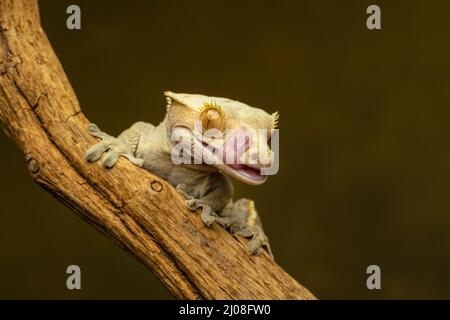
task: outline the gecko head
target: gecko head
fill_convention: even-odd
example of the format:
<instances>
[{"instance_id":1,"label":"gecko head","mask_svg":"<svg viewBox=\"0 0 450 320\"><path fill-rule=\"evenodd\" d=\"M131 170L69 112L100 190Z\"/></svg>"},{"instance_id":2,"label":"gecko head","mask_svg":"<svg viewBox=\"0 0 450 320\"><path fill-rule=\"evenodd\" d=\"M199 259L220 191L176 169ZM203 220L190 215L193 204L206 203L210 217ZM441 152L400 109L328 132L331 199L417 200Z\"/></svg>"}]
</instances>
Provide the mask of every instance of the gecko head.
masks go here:
<instances>
[{"instance_id":1,"label":"gecko head","mask_svg":"<svg viewBox=\"0 0 450 320\"><path fill-rule=\"evenodd\" d=\"M200 164L212 166L223 173L247 184L256 185L264 183L267 179L266 171L272 166L275 156L269 145L271 139L278 120L278 112L270 114L261 109L252 107L240 102L228 99L194 94L182 94L170 92L165 92L167 103L167 125L169 138L172 142L172 161L175 156L183 156L183 163Z\"/></svg>"}]
</instances>

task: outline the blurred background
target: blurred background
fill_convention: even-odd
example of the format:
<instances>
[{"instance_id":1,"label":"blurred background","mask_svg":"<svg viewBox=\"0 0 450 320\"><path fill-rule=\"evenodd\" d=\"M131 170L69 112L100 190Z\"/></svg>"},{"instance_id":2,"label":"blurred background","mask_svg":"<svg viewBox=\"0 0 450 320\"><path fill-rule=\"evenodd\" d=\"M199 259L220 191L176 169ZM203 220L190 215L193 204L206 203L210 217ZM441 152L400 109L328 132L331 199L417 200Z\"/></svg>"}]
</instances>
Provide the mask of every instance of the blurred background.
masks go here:
<instances>
[{"instance_id":1,"label":"blurred background","mask_svg":"<svg viewBox=\"0 0 450 320\"><path fill-rule=\"evenodd\" d=\"M109 133L118 134L139 119L158 124L165 112L164 90L229 97L269 111L280 111L281 160L279 173L262 186L251 187L235 182L237 196L255 199L278 263L289 273L321 299L450 299L450 293L450 57L448 1L375 1L381 8L382 30L370 31L366 27L368 1L267 1L99 1L40 0L42 23L89 119ZM150 272L33 183L26 172L24 159L5 135L0 133L0 184L0 298L67 299L168 299L171 295ZM66 7L71 4L80 5L82 14L82 30L72 32L66 28ZM66 266L78 264L82 271L82 290L66 290ZM381 290L368 290L366 268L373 263L381 267Z\"/></svg>"}]
</instances>

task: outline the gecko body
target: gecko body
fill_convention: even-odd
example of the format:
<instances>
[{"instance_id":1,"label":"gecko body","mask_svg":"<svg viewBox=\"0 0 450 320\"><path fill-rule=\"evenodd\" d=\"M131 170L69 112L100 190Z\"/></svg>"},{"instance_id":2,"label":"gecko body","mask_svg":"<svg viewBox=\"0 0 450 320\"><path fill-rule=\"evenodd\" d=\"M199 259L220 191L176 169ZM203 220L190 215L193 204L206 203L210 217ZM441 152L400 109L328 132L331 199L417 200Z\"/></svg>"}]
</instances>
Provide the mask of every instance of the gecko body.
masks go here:
<instances>
[{"instance_id":1,"label":"gecko body","mask_svg":"<svg viewBox=\"0 0 450 320\"><path fill-rule=\"evenodd\" d=\"M166 92L167 110L164 120L157 126L144 122L137 122L115 138L103 132L94 124L90 124L88 128L90 134L102 140L86 151L86 160L92 162L102 159L102 163L105 168L112 168L121 156L126 158L134 164L166 180L185 196L187 207L193 211L201 208L201 217L204 223L209 226L216 222L227 228L232 234L251 238L248 245L250 254L259 254L264 247L273 259L268 239L264 231L253 200L243 199L233 202L234 191L230 176L248 184L257 185L264 183L268 177L261 173L263 168L267 168L272 164L274 155L268 146L271 132L275 128L278 117L278 113L270 114L259 108L254 108L240 102L224 98ZM183 149L183 159L197 160L189 163L174 163L174 147L179 146L180 141L189 142L193 147ZM246 136L243 144L234 143L244 131ZM195 147L202 152L202 158L198 160L198 154L193 151ZM200 135L196 131L195 124L200 124ZM235 159L237 163L228 163L228 157ZM216 134L226 132L237 132L237 134ZM217 133L210 135L203 135L208 132Z\"/></svg>"}]
</instances>

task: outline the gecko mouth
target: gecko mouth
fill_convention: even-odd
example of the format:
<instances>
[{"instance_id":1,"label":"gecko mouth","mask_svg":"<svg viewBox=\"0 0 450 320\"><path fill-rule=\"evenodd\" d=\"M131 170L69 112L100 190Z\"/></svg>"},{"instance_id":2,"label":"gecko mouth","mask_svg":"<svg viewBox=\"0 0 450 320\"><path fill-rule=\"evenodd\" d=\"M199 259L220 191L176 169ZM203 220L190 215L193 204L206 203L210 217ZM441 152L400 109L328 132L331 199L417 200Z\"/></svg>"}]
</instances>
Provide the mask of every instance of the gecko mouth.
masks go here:
<instances>
[{"instance_id":1,"label":"gecko mouth","mask_svg":"<svg viewBox=\"0 0 450 320\"><path fill-rule=\"evenodd\" d=\"M231 145L227 147L224 140L219 140L207 142L200 136L194 135L188 127L179 126L172 129L172 135L178 137L188 139L185 141L191 141L191 148L188 149L192 160L196 161L199 160L202 164L215 167L218 170L224 174L250 185L259 185L265 182L268 176L262 174L262 169L259 165L255 165L247 163L243 164L238 161L249 149L251 145L246 142L238 146L230 144ZM229 159L233 161L224 161ZM178 158L176 162L180 162Z\"/></svg>"},{"instance_id":2,"label":"gecko mouth","mask_svg":"<svg viewBox=\"0 0 450 320\"><path fill-rule=\"evenodd\" d=\"M242 164L226 164L227 166L236 172L240 175L251 180L264 182L267 178L267 176L263 176L260 169L255 168Z\"/></svg>"},{"instance_id":3,"label":"gecko mouth","mask_svg":"<svg viewBox=\"0 0 450 320\"><path fill-rule=\"evenodd\" d=\"M201 141L203 147L209 151L213 151L214 157L218 161L215 161L212 165L217 167L221 171L247 183L254 185L258 185L263 183L267 180L267 176L261 174L261 169L244 164L236 163L231 164L224 161L227 156L227 150L222 150L222 157L214 156L219 153L220 153L221 149L213 146L204 141ZM234 152L230 158L235 160L237 162L236 156Z\"/></svg>"}]
</instances>

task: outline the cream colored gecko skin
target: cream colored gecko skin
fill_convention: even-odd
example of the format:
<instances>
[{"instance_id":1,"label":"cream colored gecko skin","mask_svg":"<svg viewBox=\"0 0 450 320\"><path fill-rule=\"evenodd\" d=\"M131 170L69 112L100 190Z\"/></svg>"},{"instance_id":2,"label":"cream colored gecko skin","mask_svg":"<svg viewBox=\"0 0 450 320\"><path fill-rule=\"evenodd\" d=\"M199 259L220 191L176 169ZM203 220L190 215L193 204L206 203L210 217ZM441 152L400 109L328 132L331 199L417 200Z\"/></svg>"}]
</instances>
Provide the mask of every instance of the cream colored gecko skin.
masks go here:
<instances>
[{"instance_id":1,"label":"cream colored gecko skin","mask_svg":"<svg viewBox=\"0 0 450 320\"><path fill-rule=\"evenodd\" d=\"M191 210L202 209L201 217L204 223L209 226L216 222L227 228L233 234L251 238L248 245L250 254L259 254L264 246L273 259L268 239L264 231L253 201L244 198L233 203L233 187L229 176L251 185L260 185L266 181L268 177L261 174L261 169L270 167L275 158L267 143L278 121L278 113L270 114L261 109L252 107L240 102L229 99L192 94L180 94L165 91L167 102L167 111L164 120L157 126L139 121L116 138L102 132L95 124L90 124L88 129L91 134L102 140L86 151L86 160L92 162L99 160L104 153L102 161L104 168L112 168L122 155L134 164L147 170L171 183L181 193L186 197L186 205ZM196 133L195 121L200 124L203 132L213 130L221 132L246 130L255 136L249 138L253 142L245 145L243 152L237 153L235 147L224 149L222 154L233 153L232 156L239 156L241 161L237 164L225 164L229 161L220 161L212 150L223 148L230 136L225 135L220 139ZM200 164L175 164L171 157L173 149L178 142L173 140L173 136L182 137L183 141L190 141L203 151L203 157ZM188 156L193 158L194 154Z\"/></svg>"}]
</instances>

